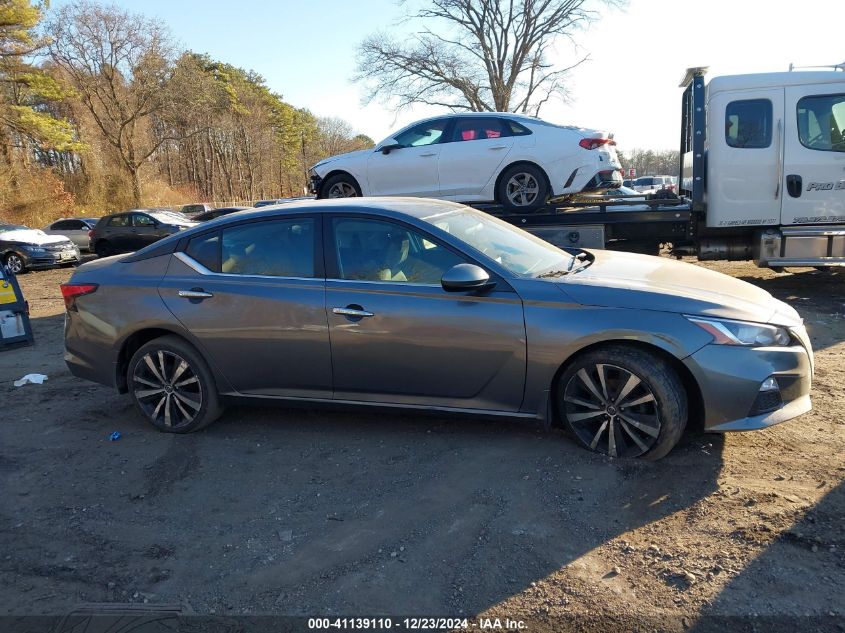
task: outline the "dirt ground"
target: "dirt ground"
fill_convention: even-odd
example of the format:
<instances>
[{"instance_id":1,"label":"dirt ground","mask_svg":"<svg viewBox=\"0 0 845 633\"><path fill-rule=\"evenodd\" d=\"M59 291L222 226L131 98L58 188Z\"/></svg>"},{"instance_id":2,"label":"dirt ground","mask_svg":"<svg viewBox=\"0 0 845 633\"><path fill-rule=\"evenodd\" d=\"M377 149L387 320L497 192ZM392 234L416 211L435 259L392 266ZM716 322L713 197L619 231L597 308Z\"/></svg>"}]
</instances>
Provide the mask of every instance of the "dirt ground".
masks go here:
<instances>
[{"instance_id":1,"label":"dirt ground","mask_svg":"<svg viewBox=\"0 0 845 633\"><path fill-rule=\"evenodd\" d=\"M565 622L608 630L613 623L626 630L703 630L718 616L772 617L763 629L845 630L845 274L802 270L779 275L746 263L706 265L759 285L795 306L806 320L817 354L812 413L765 431L724 436L689 434L670 456L657 463L605 459L580 449L562 433L520 424L465 419L266 408L232 408L207 431L185 437L156 433L135 413L127 397L70 376L62 360L63 305L57 288L70 271L48 271L22 275L19 280L31 305L36 345L0 353L0 614L60 614L87 603L175 604L197 614L500 616L525 619L529 630L562 630ZM31 371L50 375L46 384L14 388L11 381ZM808 616L819 618L812 628L801 623ZM122 433L120 441L108 441L113 430Z\"/></svg>"}]
</instances>

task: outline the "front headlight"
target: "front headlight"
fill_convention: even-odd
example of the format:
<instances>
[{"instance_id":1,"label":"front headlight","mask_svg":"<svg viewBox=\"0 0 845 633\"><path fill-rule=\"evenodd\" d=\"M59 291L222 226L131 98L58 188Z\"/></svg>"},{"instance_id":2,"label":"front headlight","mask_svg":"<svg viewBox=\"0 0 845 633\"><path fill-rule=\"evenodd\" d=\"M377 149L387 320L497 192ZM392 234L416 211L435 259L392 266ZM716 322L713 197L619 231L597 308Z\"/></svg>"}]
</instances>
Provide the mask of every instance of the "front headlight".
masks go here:
<instances>
[{"instance_id":1,"label":"front headlight","mask_svg":"<svg viewBox=\"0 0 845 633\"><path fill-rule=\"evenodd\" d=\"M716 319L701 317L686 316L687 319L713 336L713 344L749 346L789 346L792 342L792 338L786 328L771 325L724 319Z\"/></svg>"}]
</instances>

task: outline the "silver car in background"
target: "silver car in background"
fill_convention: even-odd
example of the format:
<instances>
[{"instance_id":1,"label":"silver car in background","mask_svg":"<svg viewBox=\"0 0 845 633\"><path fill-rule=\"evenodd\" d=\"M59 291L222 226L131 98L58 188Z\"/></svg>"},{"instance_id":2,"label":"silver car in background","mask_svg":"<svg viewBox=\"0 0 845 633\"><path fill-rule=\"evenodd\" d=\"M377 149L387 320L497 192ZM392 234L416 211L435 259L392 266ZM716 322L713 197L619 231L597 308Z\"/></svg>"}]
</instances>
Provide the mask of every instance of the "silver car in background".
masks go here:
<instances>
[{"instance_id":1,"label":"silver car in background","mask_svg":"<svg viewBox=\"0 0 845 633\"><path fill-rule=\"evenodd\" d=\"M238 398L430 410L538 419L565 426L585 448L616 457L660 458L671 450L692 418L712 432L760 429L809 411L813 356L807 335L797 311L755 286L709 270L663 258L605 251L561 250L496 218L456 203L413 198L360 198L301 202L229 215L166 238L134 254L103 259L81 266L62 288L67 307L66 360L72 374L128 392L142 415L159 430L182 433L200 429L219 417L226 402Z\"/></svg>"}]
</instances>

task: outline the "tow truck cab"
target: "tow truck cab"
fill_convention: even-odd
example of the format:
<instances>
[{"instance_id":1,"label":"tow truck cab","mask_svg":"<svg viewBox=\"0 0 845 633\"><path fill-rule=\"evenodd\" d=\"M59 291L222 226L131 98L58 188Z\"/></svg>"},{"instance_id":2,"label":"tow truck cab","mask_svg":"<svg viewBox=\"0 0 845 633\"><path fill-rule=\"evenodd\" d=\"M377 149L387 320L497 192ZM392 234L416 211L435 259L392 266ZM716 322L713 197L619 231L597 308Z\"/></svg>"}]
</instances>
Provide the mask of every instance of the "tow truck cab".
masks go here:
<instances>
[{"instance_id":1,"label":"tow truck cab","mask_svg":"<svg viewBox=\"0 0 845 633\"><path fill-rule=\"evenodd\" d=\"M760 267L845 265L845 75L840 66L828 71L801 71L716 77L704 86L705 67L690 69L681 85L685 88L681 148L681 193L691 198L697 256L701 259L754 259Z\"/></svg>"}]
</instances>

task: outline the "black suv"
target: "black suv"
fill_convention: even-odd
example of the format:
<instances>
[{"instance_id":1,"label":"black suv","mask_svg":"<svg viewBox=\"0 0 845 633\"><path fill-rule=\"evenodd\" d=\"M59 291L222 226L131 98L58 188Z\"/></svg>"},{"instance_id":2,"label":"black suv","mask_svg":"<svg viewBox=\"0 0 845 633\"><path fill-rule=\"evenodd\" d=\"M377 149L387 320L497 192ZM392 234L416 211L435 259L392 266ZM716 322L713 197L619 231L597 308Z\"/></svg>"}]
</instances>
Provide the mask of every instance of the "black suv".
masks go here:
<instances>
[{"instance_id":1,"label":"black suv","mask_svg":"<svg viewBox=\"0 0 845 633\"><path fill-rule=\"evenodd\" d=\"M100 257L138 250L160 239L196 224L184 215L167 209L142 209L108 215L101 218L90 234L90 249Z\"/></svg>"}]
</instances>

